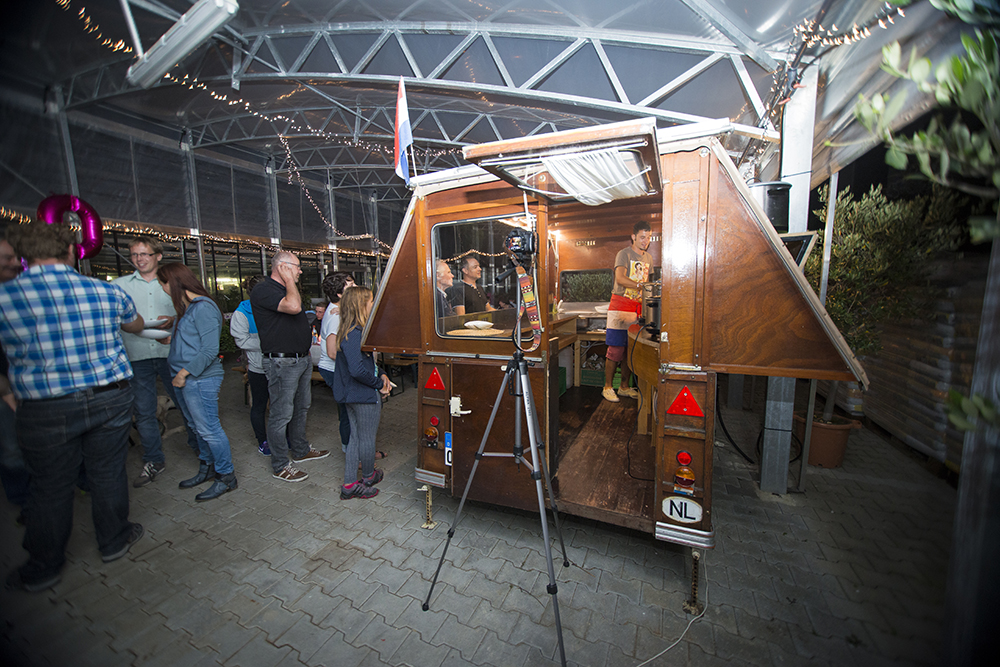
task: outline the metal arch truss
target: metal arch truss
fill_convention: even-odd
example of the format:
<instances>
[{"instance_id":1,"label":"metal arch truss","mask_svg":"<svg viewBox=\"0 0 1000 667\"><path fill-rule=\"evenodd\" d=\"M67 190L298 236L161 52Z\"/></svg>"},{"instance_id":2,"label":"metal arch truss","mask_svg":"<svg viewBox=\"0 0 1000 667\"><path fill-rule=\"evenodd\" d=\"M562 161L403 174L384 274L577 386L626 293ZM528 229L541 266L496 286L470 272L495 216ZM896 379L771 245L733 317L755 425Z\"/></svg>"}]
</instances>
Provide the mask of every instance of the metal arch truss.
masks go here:
<instances>
[{"instance_id":1,"label":"metal arch truss","mask_svg":"<svg viewBox=\"0 0 1000 667\"><path fill-rule=\"evenodd\" d=\"M769 71L777 68L785 56L765 51L705 0L681 0L720 32L715 41L686 37L579 27L573 28L476 22L416 22L398 21L266 26L267 17L248 14L248 22L262 25L244 29L241 36L247 43L227 58L215 42L187 70L188 76L231 98L251 92L254 84L283 84L312 92L311 106L276 108L269 99L266 111L252 112L239 105L189 103L183 115L195 149L228 144L268 145L278 161L288 161L276 140L281 135L290 140L292 158L300 170L332 170L342 175L335 187L402 188L392 180L392 157L394 89L400 75L407 81L418 166L422 173L460 165L457 148L474 141L467 136L476 128L476 141L499 140L629 118L652 116L674 125L712 119L656 107L658 103L724 59L730 63L750 111L746 114L760 126L736 124L736 132L777 142L778 135L763 118L766 108L743 62L746 57ZM675 52L699 57L691 67L640 100L631 100L604 47L608 44L642 51ZM591 76L608 78L616 100L548 92L539 87L587 45L597 53L600 65ZM67 108L82 107L136 92L124 82L125 60L75 75L69 83ZM533 64L534 72L518 85L493 40L505 36L565 43L565 48L550 60ZM474 44L484 44L503 84L487 84L444 79L451 66L469 56ZM409 36L432 34L457 36L459 43L429 66L427 57L416 58ZM409 70L390 75L365 73L387 48L394 54L402 53ZM363 36L371 43L357 62L349 66L336 42ZM310 56L319 48L339 71L309 71ZM467 115L468 122L455 126L455 113ZM229 74L219 75L220 57L227 63ZM357 101L374 90L375 101ZM436 103L420 105L416 100L436 98ZM345 98L338 99L331 91L340 90Z\"/></svg>"}]
</instances>

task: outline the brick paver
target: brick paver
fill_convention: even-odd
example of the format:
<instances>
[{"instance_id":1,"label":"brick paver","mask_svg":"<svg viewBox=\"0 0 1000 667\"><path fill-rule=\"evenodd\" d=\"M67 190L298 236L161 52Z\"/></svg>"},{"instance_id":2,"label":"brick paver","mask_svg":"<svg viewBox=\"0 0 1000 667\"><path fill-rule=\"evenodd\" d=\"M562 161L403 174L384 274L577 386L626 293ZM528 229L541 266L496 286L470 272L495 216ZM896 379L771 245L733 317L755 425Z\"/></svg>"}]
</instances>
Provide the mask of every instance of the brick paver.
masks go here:
<instances>
[{"instance_id":1,"label":"brick paver","mask_svg":"<svg viewBox=\"0 0 1000 667\"><path fill-rule=\"evenodd\" d=\"M326 388L316 387L308 432L313 445L335 450L329 459L308 464L309 481L292 485L273 480L267 460L257 453L238 381L227 377L221 396L221 416L232 444L240 489L212 503L195 504L192 492L176 486L197 467L178 430L165 438L168 470L149 486L130 490L132 519L146 525L147 534L121 561L103 565L94 543L88 496L75 496L75 524L62 581L54 590L34 595L0 591L0 651L12 664L298 666L408 665L416 667L471 665L502 667L558 664L553 611L538 515L471 502L448 550L428 612L421 610L459 501L434 491L436 530L422 530L424 498L412 476L417 454L412 444L416 391L393 397L384 407L378 447L390 453L380 495L372 501L340 501L342 469L334 406ZM714 518L718 548L704 553L700 600L709 606L676 647L653 664L738 664L832 665L933 664L939 656L954 490L868 430L854 431L841 469L808 469L805 494L760 494L756 467L745 463L727 442L716 447ZM563 515L562 528L571 567L562 567L562 552L553 530L553 552L565 644L570 665L635 665L665 649L681 635L692 618L680 609L689 594L690 551L644 534ZM5 572L24 560L13 507L0 506L0 562ZM760 414L726 412L728 429L744 443L756 440ZM129 454L129 478L139 473L140 451Z\"/></svg>"}]
</instances>

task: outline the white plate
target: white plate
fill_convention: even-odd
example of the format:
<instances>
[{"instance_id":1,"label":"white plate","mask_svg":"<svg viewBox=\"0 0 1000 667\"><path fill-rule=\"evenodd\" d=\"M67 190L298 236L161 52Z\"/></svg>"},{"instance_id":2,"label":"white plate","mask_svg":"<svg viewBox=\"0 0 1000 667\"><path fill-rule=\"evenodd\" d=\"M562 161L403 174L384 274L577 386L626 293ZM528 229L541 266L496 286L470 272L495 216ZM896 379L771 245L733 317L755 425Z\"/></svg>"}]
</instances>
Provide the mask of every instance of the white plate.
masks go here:
<instances>
[{"instance_id":1,"label":"white plate","mask_svg":"<svg viewBox=\"0 0 1000 667\"><path fill-rule=\"evenodd\" d=\"M137 334L137 335L141 337L158 340L167 338L171 335L171 331L155 329L145 329Z\"/></svg>"},{"instance_id":2,"label":"white plate","mask_svg":"<svg viewBox=\"0 0 1000 667\"><path fill-rule=\"evenodd\" d=\"M609 309L609 304L605 305L601 305L595 306L595 311L599 313L607 313Z\"/></svg>"},{"instance_id":3,"label":"white plate","mask_svg":"<svg viewBox=\"0 0 1000 667\"><path fill-rule=\"evenodd\" d=\"M144 320L144 328L148 329L157 327L169 321L169 318L160 318L152 320Z\"/></svg>"},{"instance_id":4,"label":"white plate","mask_svg":"<svg viewBox=\"0 0 1000 667\"><path fill-rule=\"evenodd\" d=\"M480 330L492 328L493 323L488 321L468 321L464 323L464 327L471 329L478 329Z\"/></svg>"}]
</instances>

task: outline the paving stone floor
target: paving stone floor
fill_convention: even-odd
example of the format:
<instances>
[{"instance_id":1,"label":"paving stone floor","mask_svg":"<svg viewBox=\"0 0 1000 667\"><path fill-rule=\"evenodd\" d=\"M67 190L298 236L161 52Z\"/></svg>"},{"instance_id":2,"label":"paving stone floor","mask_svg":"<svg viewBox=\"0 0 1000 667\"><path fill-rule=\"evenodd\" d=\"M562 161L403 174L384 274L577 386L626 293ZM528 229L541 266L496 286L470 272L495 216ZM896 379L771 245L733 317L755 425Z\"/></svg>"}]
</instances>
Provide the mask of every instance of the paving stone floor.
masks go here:
<instances>
[{"instance_id":1,"label":"paving stone floor","mask_svg":"<svg viewBox=\"0 0 1000 667\"><path fill-rule=\"evenodd\" d=\"M333 401L325 387L316 386L308 431L314 445L335 450L330 458L304 465L311 477L301 484L273 480L266 460L257 454L237 376L231 373L222 387L222 421L232 441L240 488L216 501L198 505L176 482L191 475L197 466L178 430L167 431L168 471L149 486L131 490L131 514L148 532L123 560L103 565L96 548L86 495L76 497L76 523L62 580L53 590L35 595L0 591L0 663L6 666L224 665L228 667L404 665L415 667L490 665L497 667L557 664L556 636L538 516L470 503L450 549L428 612L420 611L458 501L434 494L435 530L422 529L425 499L413 479L416 394L411 385L385 405L377 447L388 452L380 495L372 501L340 501L338 491L343 469ZM563 533L572 567L556 566L559 605L568 661L574 665L907 665L936 663L940 652L944 589L956 491L869 430L854 431L841 469L808 469L805 494L761 494L755 472L728 444L716 447L714 516L718 548L704 553L700 598L708 608L672 649L692 618L681 609L690 589L690 551L643 534L564 516ZM25 559L14 507L0 502L0 564L5 572ZM723 410L731 433L742 443L755 441L763 412ZM129 479L140 471L141 453L135 448L129 454Z\"/></svg>"}]
</instances>

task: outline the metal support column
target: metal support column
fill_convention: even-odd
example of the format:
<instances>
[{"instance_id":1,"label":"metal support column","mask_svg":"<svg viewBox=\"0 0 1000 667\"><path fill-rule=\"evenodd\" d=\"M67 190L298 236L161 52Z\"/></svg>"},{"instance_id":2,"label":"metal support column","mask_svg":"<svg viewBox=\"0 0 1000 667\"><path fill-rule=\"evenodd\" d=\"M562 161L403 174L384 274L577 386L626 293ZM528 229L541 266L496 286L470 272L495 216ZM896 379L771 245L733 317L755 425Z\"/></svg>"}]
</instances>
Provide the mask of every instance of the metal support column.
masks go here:
<instances>
[{"instance_id":1,"label":"metal support column","mask_svg":"<svg viewBox=\"0 0 1000 667\"><path fill-rule=\"evenodd\" d=\"M273 159L269 159L265 167L265 177L268 195L268 203L270 215L268 223L269 232L272 242L276 245L281 246L281 231L279 207L278 202L276 177Z\"/></svg>"},{"instance_id":2,"label":"metal support column","mask_svg":"<svg viewBox=\"0 0 1000 667\"><path fill-rule=\"evenodd\" d=\"M331 270L335 272L339 270L338 261L338 254L337 250L338 242L336 231L337 227L336 203L331 170L327 169L326 185L328 198L328 217L331 227L327 231L327 238L331 254Z\"/></svg>"},{"instance_id":3,"label":"metal support column","mask_svg":"<svg viewBox=\"0 0 1000 667\"><path fill-rule=\"evenodd\" d=\"M768 381L764 425L763 448L760 470L761 477L760 485L761 491L784 495L787 491L789 459L791 439L791 427L793 419L793 406L796 380L792 378L769 377Z\"/></svg>"},{"instance_id":4,"label":"metal support column","mask_svg":"<svg viewBox=\"0 0 1000 667\"><path fill-rule=\"evenodd\" d=\"M804 71L801 82L804 87L798 89L786 105L782 127L782 139L781 180L790 183L788 220L790 232L803 232L807 229L818 72L818 66L812 66ZM765 427L761 468L761 489L772 493L787 494L787 486L795 387L795 378L769 378L765 416Z\"/></svg>"},{"instance_id":5,"label":"metal support column","mask_svg":"<svg viewBox=\"0 0 1000 667\"><path fill-rule=\"evenodd\" d=\"M204 249L201 236L200 207L197 183L197 174L196 165L190 133L186 131L181 143L181 149L185 156L187 171L187 175L189 214L192 235L196 237L197 241L198 261L200 278L203 285L207 283L207 273L204 254Z\"/></svg>"}]
</instances>

